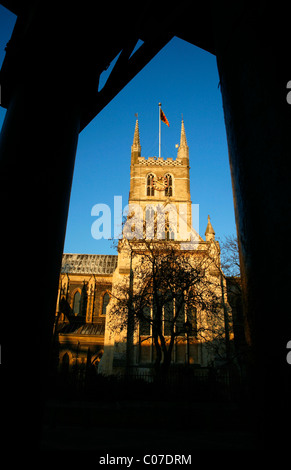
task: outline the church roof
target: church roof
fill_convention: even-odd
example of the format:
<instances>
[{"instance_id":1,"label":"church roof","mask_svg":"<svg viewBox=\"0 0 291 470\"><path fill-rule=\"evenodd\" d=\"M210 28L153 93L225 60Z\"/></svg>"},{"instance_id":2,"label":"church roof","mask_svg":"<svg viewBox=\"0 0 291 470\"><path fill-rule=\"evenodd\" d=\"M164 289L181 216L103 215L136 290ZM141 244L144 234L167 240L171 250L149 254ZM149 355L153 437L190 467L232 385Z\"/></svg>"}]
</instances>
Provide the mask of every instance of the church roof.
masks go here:
<instances>
[{"instance_id":1,"label":"church roof","mask_svg":"<svg viewBox=\"0 0 291 470\"><path fill-rule=\"evenodd\" d=\"M118 255L105 255L83 254L63 254L62 262L61 273L84 274L113 274L117 266Z\"/></svg>"},{"instance_id":2,"label":"church roof","mask_svg":"<svg viewBox=\"0 0 291 470\"><path fill-rule=\"evenodd\" d=\"M61 329L60 328L59 334L63 335L64 334L87 335L104 335L105 331L105 324L103 323L91 324L83 324L79 325L81 324L77 322L76 323L72 323L64 325Z\"/></svg>"}]
</instances>

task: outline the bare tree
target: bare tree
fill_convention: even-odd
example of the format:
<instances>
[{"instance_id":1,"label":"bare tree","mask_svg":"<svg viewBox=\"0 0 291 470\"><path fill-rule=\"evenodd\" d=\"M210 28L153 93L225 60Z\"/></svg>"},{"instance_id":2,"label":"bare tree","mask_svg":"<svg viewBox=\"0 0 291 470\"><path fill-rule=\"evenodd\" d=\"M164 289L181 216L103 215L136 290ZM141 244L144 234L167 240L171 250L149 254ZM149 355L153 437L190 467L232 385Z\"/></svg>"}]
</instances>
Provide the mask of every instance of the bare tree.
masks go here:
<instances>
[{"instance_id":1,"label":"bare tree","mask_svg":"<svg viewBox=\"0 0 291 470\"><path fill-rule=\"evenodd\" d=\"M238 241L236 235L229 235L224 237L224 240L220 241L221 255L221 266L223 271L226 276L231 277L240 277L240 265L239 254Z\"/></svg>"},{"instance_id":2,"label":"bare tree","mask_svg":"<svg viewBox=\"0 0 291 470\"><path fill-rule=\"evenodd\" d=\"M224 240L220 242L221 250L221 265L225 278L227 281L227 297L232 310L234 340L233 359L240 368L240 372L242 375L244 369L247 352L248 349L245 336L245 322L243 310L242 295L242 287L238 241L236 235L229 235L224 237Z\"/></svg>"},{"instance_id":3,"label":"bare tree","mask_svg":"<svg viewBox=\"0 0 291 470\"><path fill-rule=\"evenodd\" d=\"M187 251L181 251L178 244L174 241L170 242L146 240L134 241L122 240L122 247L127 244L132 262L130 276L120 281L112 294L111 313L108 325L114 332L121 331L132 323L132 327L150 332L144 339L152 338L156 353L155 367L157 372L167 373L171 362L174 345L177 341L185 340L185 335L190 335L193 341L201 341L219 349L223 341L224 335L223 305L221 295L219 275L213 276L208 272L213 264L212 258L207 252L195 253Z\"/></svg>"}]
</instances>

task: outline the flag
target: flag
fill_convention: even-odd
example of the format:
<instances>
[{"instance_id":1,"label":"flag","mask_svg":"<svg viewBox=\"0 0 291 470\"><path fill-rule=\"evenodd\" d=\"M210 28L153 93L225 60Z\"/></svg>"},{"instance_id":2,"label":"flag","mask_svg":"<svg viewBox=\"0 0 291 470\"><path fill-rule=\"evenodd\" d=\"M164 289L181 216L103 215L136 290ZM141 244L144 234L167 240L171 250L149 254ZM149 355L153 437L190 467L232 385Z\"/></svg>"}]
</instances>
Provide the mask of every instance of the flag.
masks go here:
<instances>
[{"instance_id":1,"label":"flag","mask_svg":"<svg viewBox=\"0 0 291 470\"><path fill-rule=\"evenodd\" d=\"M170 126L170 125L165 115L162 110L161 108L160 110L160 117L161 121L165 123L169 128Z\"/></svg>"}]
</instances>

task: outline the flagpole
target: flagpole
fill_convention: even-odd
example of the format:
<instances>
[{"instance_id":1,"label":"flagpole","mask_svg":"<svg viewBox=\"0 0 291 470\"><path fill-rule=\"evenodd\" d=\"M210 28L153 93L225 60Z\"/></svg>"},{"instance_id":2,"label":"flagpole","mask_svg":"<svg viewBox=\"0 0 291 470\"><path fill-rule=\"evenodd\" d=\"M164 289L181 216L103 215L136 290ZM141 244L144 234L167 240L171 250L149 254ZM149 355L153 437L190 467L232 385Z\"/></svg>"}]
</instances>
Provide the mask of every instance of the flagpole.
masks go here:
<instances>
[{"instance_id":1,"label":"flagpole","mask_svg":"<svg viewBox=\"0 0 291 470\"><path fill-rule=\"evenodd\" d=\"M161 103L159 103L159 159L161 156Z\"/></svg>"}]
</instances>

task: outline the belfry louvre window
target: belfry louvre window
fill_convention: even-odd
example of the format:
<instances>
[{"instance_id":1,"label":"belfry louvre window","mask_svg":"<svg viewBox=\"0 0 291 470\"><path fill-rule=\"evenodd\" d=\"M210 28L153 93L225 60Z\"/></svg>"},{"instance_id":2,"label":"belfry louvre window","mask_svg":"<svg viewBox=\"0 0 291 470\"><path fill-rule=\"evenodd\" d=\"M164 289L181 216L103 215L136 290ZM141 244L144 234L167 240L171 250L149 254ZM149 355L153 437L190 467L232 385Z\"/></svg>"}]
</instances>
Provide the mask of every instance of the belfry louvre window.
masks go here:
<instances>
[{"instance_id":1,"label":"belfry louvre window","mask_svg":"<svg viewBox=\"0 0 291 470\"><path fill-rule=\"evenodd\" d=\"M147 187L146 192L147 196L154 196L154 188L153 186L154 176L153 174L149 174L147 177Z\"/></svg>"},{"instance_id":2,"label":"belfry louvre window","mask_svg":"<svg viewBox=\"0 0 291 470\"><path fill-rule=\"evenodd\" d=\"M164 178L167 185L165 189L165 196L169 196L169 197L173 195L173 185L172 176L170 174L166 174Z\"/></svg>"}]
</instances>

